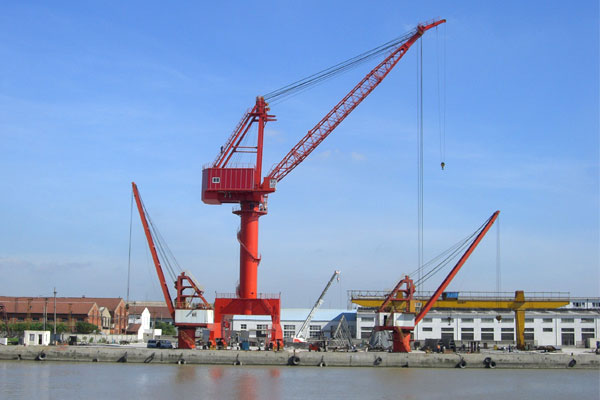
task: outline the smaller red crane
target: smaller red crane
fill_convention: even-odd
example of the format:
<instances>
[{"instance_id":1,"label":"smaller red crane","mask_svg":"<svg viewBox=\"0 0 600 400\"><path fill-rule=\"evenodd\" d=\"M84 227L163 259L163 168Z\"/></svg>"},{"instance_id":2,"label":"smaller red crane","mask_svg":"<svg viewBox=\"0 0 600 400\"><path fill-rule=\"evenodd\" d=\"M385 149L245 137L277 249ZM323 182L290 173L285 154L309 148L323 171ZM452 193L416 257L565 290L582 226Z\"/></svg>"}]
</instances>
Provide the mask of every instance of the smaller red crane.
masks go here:
<instances>
[{"instance_id":1,"label":"smaller red crane","mask_svg":"<svg viewBox=\"0 0 600 400\"><path fill-rule=\"evenodd\" d=\"M496 211L492 215L480 229L479 232L458 261L434 293L420 310L417 310L417 306L421 303L414 299L415 287L413 281L408 275L403 278L386 297L377 312L375 331L392 331L392 352L410 352L410 347L411 335L415 327L425 316L456 275L489 230L499 215L500 211ZM392 300L402 300L400 308L390 309L390 304Z\"/></svg>"},{"instance_id":2,"label":"smaller red crane","mask_svg":"<svg viewBox=\"0 0 600 400\"><path fill-rule=\"evenodd\" d=\"M171 298L153 236L145 208L142 201L136 184L132 182L133 193L150 250L168 310L178 330L178 347L185 349L195 349L196 328L208 328L213 323L214 317L213 307L205 299L198 283L189 272L183 271L178 275L174 284L177 294L175 302Z\"/></svg>"}]
</instances>

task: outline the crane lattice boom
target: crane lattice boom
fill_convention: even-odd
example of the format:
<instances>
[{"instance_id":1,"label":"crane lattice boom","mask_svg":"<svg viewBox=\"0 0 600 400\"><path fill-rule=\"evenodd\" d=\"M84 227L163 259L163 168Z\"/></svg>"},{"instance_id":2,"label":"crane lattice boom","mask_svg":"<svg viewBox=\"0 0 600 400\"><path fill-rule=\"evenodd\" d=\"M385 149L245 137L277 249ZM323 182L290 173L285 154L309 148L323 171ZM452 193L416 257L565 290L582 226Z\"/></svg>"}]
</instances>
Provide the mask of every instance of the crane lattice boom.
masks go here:
<instances>
[{"instance_id":1,"label":"crane lattice boom","mask_svg":"<svg viewBox=\"0 0 600 400\"><path fill-rule=\"evenodd\" d=\"M425 25L419 25L415 33L370 72L313 128L309 131L271 171L267 176L266 180L274 179L280 181L307 157L383 80L408 50L427 30L446 22L442 19Z\"/></svg>"}]
</instances>

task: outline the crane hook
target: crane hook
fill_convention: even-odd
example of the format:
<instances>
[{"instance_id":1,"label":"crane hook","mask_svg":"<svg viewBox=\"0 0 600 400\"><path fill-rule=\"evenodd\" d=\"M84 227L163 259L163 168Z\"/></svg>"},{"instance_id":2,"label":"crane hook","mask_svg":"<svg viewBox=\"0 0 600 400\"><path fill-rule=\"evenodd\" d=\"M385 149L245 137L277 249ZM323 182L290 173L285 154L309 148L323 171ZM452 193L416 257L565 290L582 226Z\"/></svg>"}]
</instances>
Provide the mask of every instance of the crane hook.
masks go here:
<instances>
[{"instance_id":1,"label":"crane hook","mask_svg":"<svg viewBox=\"0 0 600 400\"><path fill-rule=\"evenodd\" d=\"M441 169L444 170L445 166L445 162L441 162L440 166L441 164Z\"/></svg>"}]
</instances>

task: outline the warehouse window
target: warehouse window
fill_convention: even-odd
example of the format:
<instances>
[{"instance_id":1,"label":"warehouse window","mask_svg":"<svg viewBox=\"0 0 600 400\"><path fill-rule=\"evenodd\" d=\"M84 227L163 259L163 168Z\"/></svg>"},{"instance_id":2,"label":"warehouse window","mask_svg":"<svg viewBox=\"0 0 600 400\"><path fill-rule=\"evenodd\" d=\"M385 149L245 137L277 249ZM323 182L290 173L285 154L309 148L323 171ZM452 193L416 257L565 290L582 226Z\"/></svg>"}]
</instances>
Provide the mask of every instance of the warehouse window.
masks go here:
<instances>
[{"instance_id":1,"label":"warehouse window","mask_svg":"<svg viewBox=\"0 0 600 400\"><path fill-rule=\"evenodd\" d=\"M474 340L474 328L461 328L461 340Z\"/></svg>"},{"instance_id":2,"label":"warehouse window","mask_svg":"<svg viewBox=\"0 0 600 400\"><path fill-rule=\"evenodd\" d=\"M424 327L422 328L423 332L432 332L433 330L433 328L431 327Z\"/></svg>"},{"instance_id":3,"label":"warehouse window","mask_svg":"<svg viewBox=\"0 0 600 400\"><path fill-rule=\"evenodd\" d=\"M481 318L481 322L484 323L492 323L494 322L494 318Z\"/></svg>"},{"instance_id":4,"label":"warehouse window","mask_svg":"<svg viewBox=\"0 0 600 400\"><path fill-rule=\"evenodd\" d=\"M553 332L553 328L543 328L543 332Z\"/></svg>"},{"instance_id":5,"label":"warehouse window","mask_svg":"<svg viewBox=\"0 0 600 400\"><path fill-rule=\"evenodd\" d=\"M501 340L506 341L513 341L514 339L514 328L502 328L501 331Z\"/></svg>"},{"instance_id":6,"label":"warehouse window","mask_svg":"<svg viewBox=\"0 0 600 400\"><path fill-rule=\"evenodd\" d=\"M592 323L594 322L594 318L581 318L581 322L584 323Z\"/></svg>"},{"instance_id":7,"label":"warehouse window","mask_svg":"<svg viewBox=\"0 0 600 400\"><path fill-rule=\"evenodd\" d=\"M595 337L595 329L593 328L583 328L581 329L582 333L581 334L582 340L584 343L584 344L590 339L594 339Z\"/></svg>"},{"instance_id":8,"label":"warehouse window","mask_svg":"<svg viewBox=\"0 0 600 400\"><path fill-rule=\"evenodd\" d=\"M258 324L256 329L256 337L266 337L267 335L267 333L268 325L264 324Z\"/></svg>"},{"instance_id":9,"label":"warehouse window","mask_svg":"<svg viewBox=\"0 0 600 400\"><path fill-rule=\"evenodd\" d=\"M483 341L487 340L492 341L494 340L494 328L481 328L481 340Z\"/></svg>"},{"instance_id":10,"label":"warehouse window","mask_svg":"<svg viewBox=\"0 0 600 400\"><path fill-rule=\"evenodd\" d=\"M319 338L321 333L321 326L319 325L310 325L310 329L309 336L311 338Z\"/></svg>"},{"instance_id":11,"label":"warehouse window","mask_svg":"<svg viewBox=\"0 0 600 400\"><path fill-rule=\"evenodd\" d=\"M425 323L427 322L431 322L434 320L431 318L423 318L423 322Z\"/></svg>"},{"instance_id":12,"label":"warehouse window","mask_svg":"<svg viewBox=\"0 0 600 400\"><path fill-rule=\"evenodd\" d=\"M534 328L525 328L524 333L524 339L527 341L533 341L534 339Z\"/></svg>"},{"instance_id":13,"label":"warehouse window","mask_svg":"<svg viewBox=\"0 0 600 400\"><path fill-rule=\"evenodd\" d=\"M562 329L561 336L561 341L562 345L569 346L571 346L575 345L575 335L573 331L569 329Z\"/></svg>"},{"instance_id":14,"label":"warehouse window","mask_svg":"<svg viewBox=\"0 0 600 400\"><path fill-rule=\"evenodd\" d=\"M563 318L562 317L561 322L566 323L572 323L574 322L574 318Z\"/></svg>"},{"instance_id":15,"label":"warehouse window","mask_svg":"<svg viewBox=\"0 0 600 400\"><path fill-rule=\"evenodd\" d=\"M247 330L247 324L241 324L240 327L241 330Z\"/></svg>"},{"instance_id":16,"label":"warehouse window","mask_svg":"<svg viewBox=\"0 0 600 400\"><path fill-rule=\"evenodd\" d=\"M461 322L466 323L473 323L474 321L474 319L472 318L463 318L462 317Z\"/></svg>"},{"instance_id":17,"label":"warehouse window","mask_svg":"<svg viewBox=\"0 0 600 400\"><path fill-rule=\"evenodd\" d=\"M441 328L441 339L454 339L454 328L443 328L445 327Z\"/></svg>"},{"instance_id":18,"label":"warehouse window","mask_svg":"<svg viewBox=\"0 0 600 400\"><path fill-rule=\"evenodd\" d=\"M364 322L374 322L374 317L361 317L361 320Z\"/></svg>"},{"instance_id":19,"label":"warehouse window","mask_svg":"<svg viewBox=\"0 0 600 400\"><path fill-rule=\"evenodd\" d=\"M551 318L543 318L543 322L546 323L552 323L553 321L553 319Z\"/></svg>"},{"instance_id":20,"label":"warehouse window","mask_svg":"<svg viewBox=\"0 0 600 400\"><path fill-rule=\"evenodd\" d=\"M514 323L514 318L503 318L501 322L504 323Z\"/></svg>"},{"instance_id":21,"label":"warehouse window","mask_svg":"<svg viewBox=\"0 0 600 400\"><path fill-rule=\"evenodd\" d=\"M534 321L534 319L532 318L525 318L525 323L533 323Z\"/></svg>"},{"instance_id":22,"label":"warehouse window","mask_svg":"<svg viewBox=\"0 0 600 400\"><path fill-rule=\"evenodd\" d=\"M295 325L284 325L284 338L293 338L295 334Z\"/></svg>"}]
</instances>

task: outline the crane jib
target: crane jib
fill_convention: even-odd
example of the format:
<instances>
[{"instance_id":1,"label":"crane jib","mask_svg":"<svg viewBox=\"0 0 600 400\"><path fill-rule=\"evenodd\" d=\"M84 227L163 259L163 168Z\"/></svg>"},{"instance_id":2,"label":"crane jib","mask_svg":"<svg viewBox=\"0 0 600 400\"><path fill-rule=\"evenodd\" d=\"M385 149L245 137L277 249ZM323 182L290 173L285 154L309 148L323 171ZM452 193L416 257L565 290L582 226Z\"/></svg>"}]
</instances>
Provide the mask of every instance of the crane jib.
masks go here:
<instances>
[{"instance_id":1,"label":"crane jib","mask_svg":"<svg viewBox=\"0 0 600 400\"><path fill-rule=\"evenodd\" d=\"M271 171L267 176L268 179L275 179L279 182L307 157L382 81L409 49L427 30L446 22L442 19L428 24L419 26L414 34L371 71L312 129L302 138L299 142Z\"/></svg>"}]
</instances>

